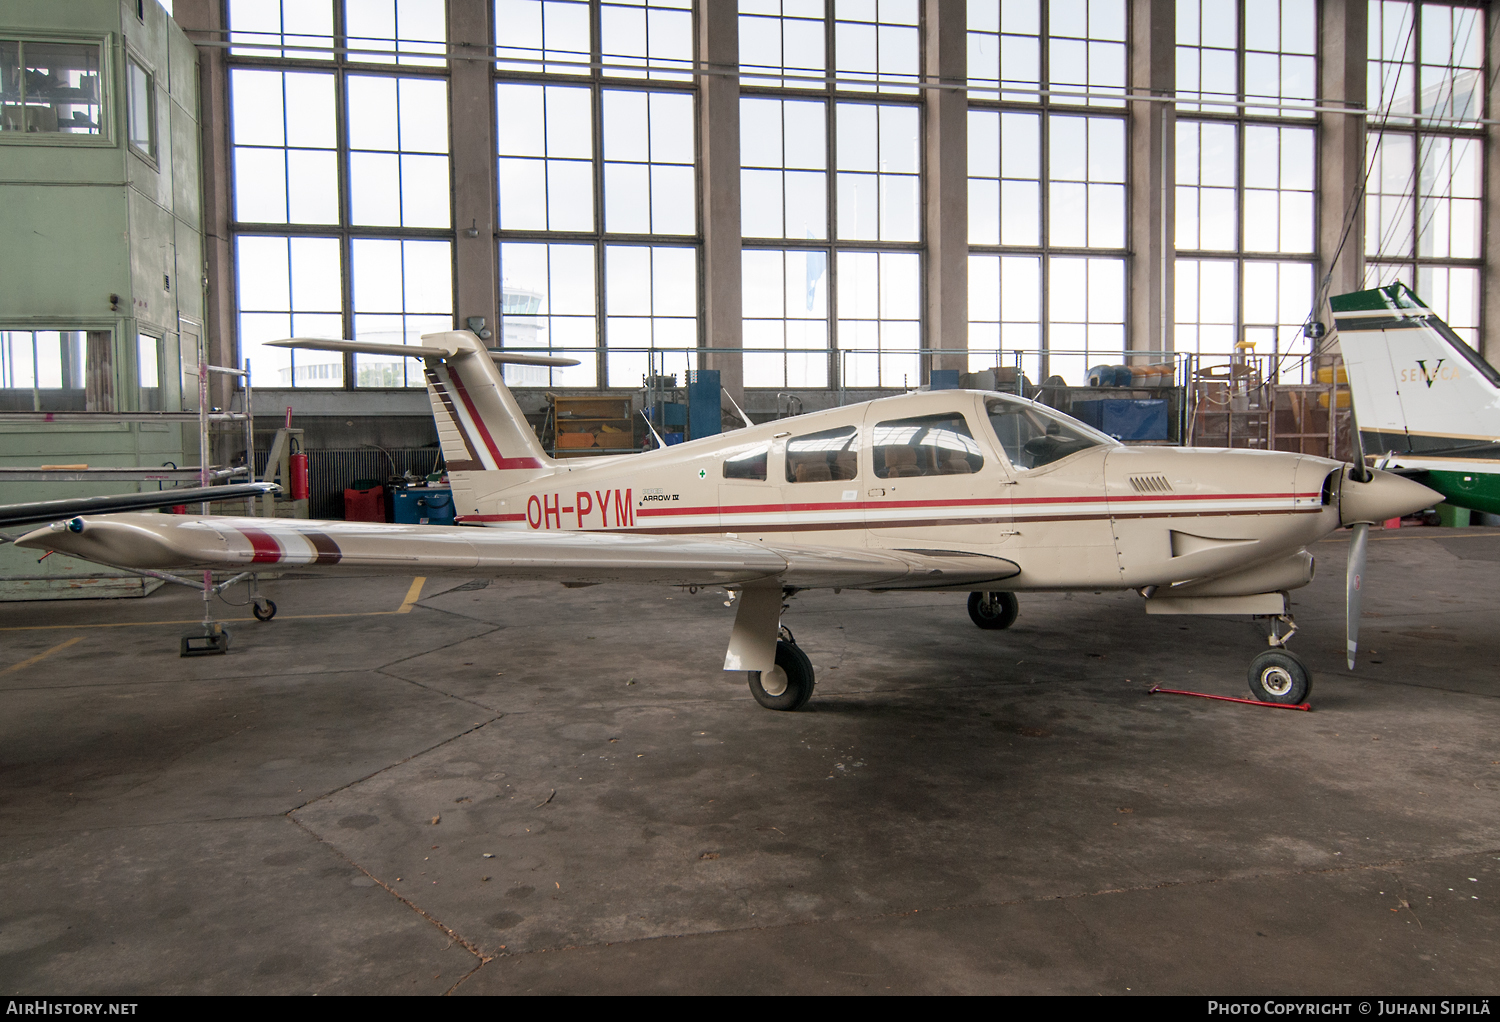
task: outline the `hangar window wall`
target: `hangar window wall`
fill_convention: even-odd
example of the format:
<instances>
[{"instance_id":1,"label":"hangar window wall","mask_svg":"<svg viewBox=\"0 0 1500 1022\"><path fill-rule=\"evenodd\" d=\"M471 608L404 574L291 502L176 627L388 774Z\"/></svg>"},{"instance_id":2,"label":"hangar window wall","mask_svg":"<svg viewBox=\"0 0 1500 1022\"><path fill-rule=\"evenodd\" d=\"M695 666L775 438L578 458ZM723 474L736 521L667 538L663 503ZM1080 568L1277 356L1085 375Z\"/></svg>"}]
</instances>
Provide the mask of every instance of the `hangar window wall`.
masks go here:
<instances>
[{"instance_id":1,"label":"hangar window wall","mask_svg":"<svg viewBox=\"0 0 1500 1022\"><path fill-rule=\"evenodd\" d=\"M990 0L968 3L969 153L969 336L971 369L995 365L999 350L1033 352L1025 371L1037 378L1060 374L1071 384L1083 384L1087 366L1125 348L1127 126L1119 96L1126 82L1127 7L1123 0Z\"/></svg>"},{"instance_id":2,"label":"hangar window wall","mask_svg":"<svg viewBox=\"0 0 1500 1022\"><path fill-rule=\"evenodd\" d=\"M1177 0L1177 89L1180 98L1176 128L1175 346L1179 350L1224 359L1243 341L1286 383L1305 379L1310 345L1301 332L1314 298L1316 140L1310 107L1316 97L1316 0L1275 0L1271 3Z\"/></svg>"},{"instance_id":3,"label":"hangar window wall","mask_svg":"<svg viewBox=\"0 0 1500 1022\"><path fill-rule=\"evenodd\" d=\"M693 30L692 0L495 0L496 68L499 263L502 297L502 345L539 349L580 359L581 366L563 369L506 366L506 379L514 385L638 387L647 371L682 373L696 364L700 251L697 200L694 80L680 69L691 67Z\"/></svg>"},{"instance_id":4,"label":"hangar window wall","mask_svg":"<svg viewBox=\"0 0 1500 1022\"><path fill-rule=\"evenodd\" d=\"M914 0L740 0L739 11L740 61L747 73L741 80L741 178L745 385L763 387L906 387L920 383L922 245L920 150L921 117L915 87L921 59L919 4Z\"/></svg>"},{"instance_id":5,"label":"hangar window wall","mask_svg":"<svg viewBox=\"0 0 1500 1022\"><path fill-rule=\"evenodd\" d=\"M423 332L455 325L451 137L445 0L226 0L236 328L259 387L420 387L415 362L268 349L263 341L296 334L412 343ZM573 369L506 368L514 385L637 387L643 374L695 367L703 273L693 0L483 0L493 25L494 172L502 345L569 354L584 363ZM925 325L922 32L919 0L738 0L744 384L753 387L902 387L919 383ZM964 6L968 85L969 366L979 369L1027 352L1027 375L1081 382L1086 368L1128 347L1130 132L1126 103L1130 5L1124 0L972 0ZM1222 359L1247 340L1291 382L1304 377L1309 346L1300 329L1314 301L1318 220L1341 212L1317 206L1317 0L1175 0L1176 123L1172 140L1176 349ZM1369 173L1363 249L1369 285L1406 280L1468 339L1477 340L1481 286L1485 9L1475 2L1369 0Z\"/></svg>"},{"instance_id":6,"label":"hangar window wall","mask_svg":"<svg viewBox=\"0 0 1500 1022\"><path fill-rule=\"evenodd\" d=\"M1408 284L1468 342L1478 347L1481 255L1483 134L1475 119L1484 117L1485 12L1482 7L1386 0L1373 0L1369 8L1368 91L1370 106L1380 111L1371 117L1367 146L1368 178L1364 238L1368 287L1400 280Z\"/></svg>"},{"instance_id":7,"label":"hangar window wall","mask_svg":"<svg viewBox=\"0 0 1500 1022\"><path fill-rule=\"evenodd\" d=\"M422 385L419 364L410 360L266 348L265 341L292 336L347 337L384 343L417 343L420 333L454 327L447 59L422 55L446 50L446 9L442 0L229 0L230 43L229 80L236 297L241 357L251 358L253 385L260 387L405 387Z\"/></svg>"}]
</instances>

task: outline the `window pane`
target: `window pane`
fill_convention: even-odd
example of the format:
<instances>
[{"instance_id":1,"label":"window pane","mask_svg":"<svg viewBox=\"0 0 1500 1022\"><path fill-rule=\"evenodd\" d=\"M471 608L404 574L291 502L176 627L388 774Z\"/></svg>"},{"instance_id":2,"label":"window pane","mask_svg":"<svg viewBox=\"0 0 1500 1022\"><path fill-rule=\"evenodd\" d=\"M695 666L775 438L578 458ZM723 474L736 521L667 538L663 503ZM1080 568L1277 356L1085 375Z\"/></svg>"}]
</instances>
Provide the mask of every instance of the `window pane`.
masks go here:
<instances>
[{"instance_id":1,"label":"window pane","mask_svg":"<svg viewBox=\"0 0 1500 1022\"><path fill-rule=\"evenodd\" d=\"M444 54L446 47L445 6L443 0L345 0L345 28L350 61L377 62L443 67L446 62L443 57L421 57L421 53Z\"/></svg>"},{"instance_id":2,"label":"window pane","mask_svg":"<svg viewBox=\"0 0 1500 1022\"><path fill-rule=\"evenodd\" d=\"M451 245L448 241L356 239L351 242L355 338L381 343L418 344L422 333L453 329L452 262ZM425 385L420 361L370 355L356 355L356 387L401 387Z\"/></svg>"},{"instance_id":3,"label":"window pane","mask_svg":"<svg viewBox=\"0 0 1500 1022\"><path fill-rule=\"evenodd\" d=\"M340 386L343 380L343 358L336 354L264 347L263 342L296 336L335 339L343 338L341 257L338 239L301 237L291 238L240 235L236 240L237 297L240 357L250 359L253 387Z\"/></svg>"},{"instance_id":4,"label":"window pane","mask_svg":"<svg viewBox=\"0 0 1500 1022\"><path fill-rule=\"evenodd\" d=\"M555 368L505 365L505 380L511 386L554 386L591 387L599 385L595 296L595 249L593 245L507 242L500 246L502 306L501 346L578 358L580 366Z\"/></svg>"},{"instance_id":5,"label":"window pane","mask_svg":"<svg viewBox=\"0 0 1500 1022\"><path fill-rule=\"evenodd\" d=\"M237 68L230 71L231 123L233 141L235 219L239 222L329 224L338 223L336 143L332 74L268 71Z\"/></svg>"},{"instance_id":6,"label":"window pane","mask_svg":"<svg viewBox=\"0 0 1500 1022\"><path fill-rule=\"evenodd\" d=\"M244 57L330 60L333 55L333 16L331 0L229 0L228 15L231 42L243 44L230 49L231 54ZM311 47L297 50L296 46Z\"/></svg>"}]
</instances>

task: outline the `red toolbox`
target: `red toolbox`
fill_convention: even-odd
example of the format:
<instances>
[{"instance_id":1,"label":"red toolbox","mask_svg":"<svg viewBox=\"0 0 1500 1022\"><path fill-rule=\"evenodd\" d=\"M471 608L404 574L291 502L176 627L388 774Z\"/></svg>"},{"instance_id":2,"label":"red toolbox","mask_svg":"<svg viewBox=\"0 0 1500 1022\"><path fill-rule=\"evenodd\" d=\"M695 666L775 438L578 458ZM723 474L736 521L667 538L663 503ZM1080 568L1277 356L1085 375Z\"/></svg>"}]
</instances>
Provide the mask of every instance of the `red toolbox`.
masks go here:
<instances>
[{"instance_id":1,"label":"red toolbox","mask_svg":"<svg viewBox=\"0 0 1500 1022\"><path fill-rule=\"evenodd\" d=\"M359 521L386 522L385 504L383 487L376 486L368 489L345 489L344 494L345 521Z\"/></svg>"}]
</instances>

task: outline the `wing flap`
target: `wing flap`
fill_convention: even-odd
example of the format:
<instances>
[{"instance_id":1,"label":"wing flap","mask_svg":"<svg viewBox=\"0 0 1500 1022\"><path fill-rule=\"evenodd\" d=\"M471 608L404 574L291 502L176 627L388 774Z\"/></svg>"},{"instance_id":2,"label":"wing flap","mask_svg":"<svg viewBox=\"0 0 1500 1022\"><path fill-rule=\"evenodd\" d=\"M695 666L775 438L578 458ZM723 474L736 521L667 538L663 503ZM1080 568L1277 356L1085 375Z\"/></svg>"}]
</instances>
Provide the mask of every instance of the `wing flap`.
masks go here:
<instances>
[{"instance_id":1,"label":"wing flap","mask_svg":"<svg viewBox=\"0 0 1500 1022\"><path fill-rule=\"evenodd\" d=\"M778 546L770 548L788 562L782 577L784 583L795 588L839 588L889 590L964 587L1011 578L1021 571L1012 561L986 555L944 550L879 550L829 547L811 548Z\"/></svg>"}]
</instances>

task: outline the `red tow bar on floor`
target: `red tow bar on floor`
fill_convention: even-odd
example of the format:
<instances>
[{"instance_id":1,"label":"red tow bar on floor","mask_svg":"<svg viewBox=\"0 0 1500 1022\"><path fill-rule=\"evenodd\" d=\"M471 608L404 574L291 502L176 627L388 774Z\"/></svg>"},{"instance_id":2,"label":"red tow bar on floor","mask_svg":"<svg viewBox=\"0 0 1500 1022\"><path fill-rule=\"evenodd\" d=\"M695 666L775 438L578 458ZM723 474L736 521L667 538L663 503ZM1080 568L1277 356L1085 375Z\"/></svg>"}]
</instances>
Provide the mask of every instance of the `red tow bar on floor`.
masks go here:
<instances>
[{"instance_id":1,"label":"red tow bar on floor","mask_svg":"<svg viewBox=\"0 0 1500 1022\"><path fill-rule=\"evenodd\" d=\"M1266 702L1248 699L1216 695L1205 693L1162 688L1154 685L1147 694L1172 694L1198 697L1215 700L1226 701L1261 707L1306 711L1311 711L1312 707L1309 703L1291 704L1285 704Z\"/></svg>"}]
</instances>

